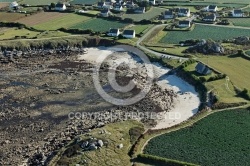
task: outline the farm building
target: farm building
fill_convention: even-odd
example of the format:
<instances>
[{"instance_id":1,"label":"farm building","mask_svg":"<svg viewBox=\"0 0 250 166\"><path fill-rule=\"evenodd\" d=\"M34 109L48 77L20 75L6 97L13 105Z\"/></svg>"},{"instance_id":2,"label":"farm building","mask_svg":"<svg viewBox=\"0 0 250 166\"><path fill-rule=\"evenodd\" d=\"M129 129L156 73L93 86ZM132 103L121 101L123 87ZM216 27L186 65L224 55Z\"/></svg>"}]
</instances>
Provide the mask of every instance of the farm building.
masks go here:
<instances>
[{"instance_id":1,"label":"farm building","mask_svg":"<svg viewBox=\"0 0 250 166\"><path fill-rule=\"evenodd\" d=\"M178 27L182 28L186 28L191 26L191 22L188 20L182 20L184 21L179 21L178 26Z\"/></svg>"},{"instance_id":2,"label":"farm building","mask_svg":"<svg viewBox=\"0 0 250 166\"><path fill-rule=\"evenodd\" d=\"M240 9L234 9L232 12L232 16L235 17L243 17L244 16L244 12Z\"/></svg>"},{"instance_id":3,"label":"farm building","mask_svg":"<svg viewBox=\"0 0 250 166\"><path fill-rule=\"evenodd\" d=\"M197 73L198 71L199 74L206 75L211 74L212 71L211 71L209 67L204 64L200 62L196 65L195 69Z\"/></svg>"},{"instance_id":4,"label":"farm building","mask_svg":"<svg viewBox=\"0 0 250 166\"><path fill-rule=\"evenodd\" d=\"M214 22L216 19L216 14L210 14L206 16L203 18L204 21L209 22Z\"/></svg>"},{"instance_id":5,"label":"farm building","mask_svg":"<svg viewBox=\"0 0 250 166\"><path fill-rule=\"evenodd\" d=\"M104 17L108 17L111 13L109 9L107 8L103 9L102 9L100 13L101 16Z\"/></svg>"},{"instance_id":6,"label":"farm building","mask_svg":"<svg viewBox=\"0 0 250 166\"><path fill-rule=\"evenodd\" d=\"M134 13L140 13L138 14L142 13L145 13L145 7L137 7L134 11Z\"/></svg>"},{"instance_id":7,"label":"farm building","mask_svg":"<svg viewBox=\"0 0 250 166\"><path fill-rule=\"evenodd\" d=\"M17 10L19 8L19 4L15 1L13 2L11 2L9 6L10 10Z\"/></svg>"},{"instance_id":8,"label":"farm building","mask_svg":"<svg viewBox=\"0 0 250 166\"><path fill-rule=\"evenodd\" d=\"M62 11L66 10L66 5L61 3L57 3L55 6L55 10L58 11Z\"/></svg>"},{"instance_id":9,"label":"farm building","mask_svg":"<svg viewBox=\"0 0 250 166\"><path fill-rule=\"evenodd\" d=\"M119 36L120 32L120 30L118 29L110 28L109 33L108 31L108 36L112 36L116 37Z\"/></svg>"},{"instance_id":10,"label":"farm building","mask_svg":"<svg viewBox=\"0 0 250 166\"><path fill-rule=\"evenodd\" d=\"M178 16L185 17L189 17L190 15L190 9L188 8L179 8L178 12Z\"/></svg>"},{"instance_id":11,"label":"farm building","mask_svg":"<svg viewBox=\"0 0 250 166\"><path fill-rule=\"evenodd\" d=\"M135 30L124 30L123 35L123 37L128 38L135 38Z\"/></svg>"},{"instance_id":12,"label":"farm building","mask_svg":"<svg viewBox=\"0 0 250 166\"><path fill-rule=\"evenodd\" d=\"M165 11L164 14L164 19L170 19L174 18L174 14L172 10L168 10L170 11Z\"/></svg>"},{"instance_id":13,"label":"farm building","mask_svg":"<svg viewBox=\"0 0 250 166\"><path fill-rule=\"evenodd\" d=\"M215 5L210 5L206 7L202 10L204 11L211 12L216 12L218 9L219 8Z\"/></svg>"}]
</instances>

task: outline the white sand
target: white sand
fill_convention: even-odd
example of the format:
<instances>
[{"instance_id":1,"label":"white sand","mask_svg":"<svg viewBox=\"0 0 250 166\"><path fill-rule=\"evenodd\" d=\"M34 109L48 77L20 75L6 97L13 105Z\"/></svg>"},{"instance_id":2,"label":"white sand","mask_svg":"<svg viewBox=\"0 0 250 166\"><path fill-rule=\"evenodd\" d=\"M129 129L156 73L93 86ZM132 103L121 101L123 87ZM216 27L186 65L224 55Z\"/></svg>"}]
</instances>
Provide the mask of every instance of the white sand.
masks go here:
<instances>
[{"instance_id":1,"label":"white sand","mask_svg":"<svg viewBox=\"0 0 250 166\"><path fill-rule=\"evenodd\" d=\"M178 93L177 98L175 102L175 107L168 112L164 112L162 113L163 119L159 120L158 124L152 129L158 129L167 128L173 126L182 122L188 119L197 113L200 102L198 95L199 94L195 91L194 87L184 81L178 77L174 75L170 75L168 76L164 76L161 80L156 83L163 88L172 89L176 92ZM154 68L157 74L162 75L168 72L170 70L169 69L162 67L157 64L154 64Z\"/></svg>"},{"instance_id":2,"label":"white sand","mask_svg":"<svg viewBox=\"0 0 250 166\"><path fill-rule=\"evenodd\" d=\"M167 112L166 111L161 113L161 115L165 118L158 120L158 124L152 129L158 129L167 128L173 126L182 122L188 119L197 113L200 102L198 95L193 86L192 86L181 79L174 75L170 75L168 76L164 76L160 78L162 79L156 83L161 87L174 90L177 94L177 98L176 99L174 108ZM117 51L124 51L123 49L117 48L110 48L101 47L97 48L88 48L86 54L82 55L79 56L79 60L85 60L89 62L96 62L97 58L101 56L106 57L112 54ZM159 77L163 75L169 71L169 69L161 66L159 64L153 63L155 74L158 78Z\"/></svg>"}]
</instances>

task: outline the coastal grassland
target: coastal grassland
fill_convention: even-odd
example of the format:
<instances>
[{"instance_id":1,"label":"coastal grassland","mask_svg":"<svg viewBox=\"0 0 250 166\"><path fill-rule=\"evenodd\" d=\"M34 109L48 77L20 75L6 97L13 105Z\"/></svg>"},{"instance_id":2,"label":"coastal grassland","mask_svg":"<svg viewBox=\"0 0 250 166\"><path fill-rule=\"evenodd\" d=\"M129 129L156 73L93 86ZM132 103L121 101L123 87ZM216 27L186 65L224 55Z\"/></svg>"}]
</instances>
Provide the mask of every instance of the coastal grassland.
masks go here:
<instances>
[{"instance_id":1,"label":"coastal grassland","mask_svg":"<svg viewBox=\"0 0 250 166\"><path fill-rule=\"evenodd\" d=\"M207 25L196 25L194 29L191 31L169 31L166 36L161 39L160 42L162 43L173 44L177 44L181 41L184 41L190 39L208 39L217 40L230 39L241 36L248 36L250 33L250 29L245 29L230 27L223 27Z\"/></svg>"},{"instance_id":2,"label":"coastal grassland","mask_svg":"<svg viewBox=\"0 0 250 166\"><path fill-rule=\"evenodd\" d=\"M135 21L139 21L145 19L149 20L159 15L162 15L160 14L166 10L161 8L156 7L152 7L150 10L142 14L125 14L121 17L124 19L125 18L131 18Z\"/></svg>"},{"instance_id":3,"label":"coastal grassland","mask_svg":"<svg viewBox=\"0 0 250 166\"><path fill-rule=\"evenodd\" d=\"M59 31L49 31L41 32L31 31L27 29L23 28L22 29L16 28L6 28L4 31L0 32L0 40L8 39L12 39L17 38L22 36L26 38L32 38L36 37L37 38L42 38L55 37L66 36L70 34Z\"/></svg>"},{"instance_id":4,"label":"coastal grassland","mask_svg":"<svg viewBox=\"0 0 250 166\"><path fill-rule=\"evenodd\" d=\"M205 85L207 87L208 91L212 91L217 96L219 104L220 103L233 103L248 102L245 99L238 97L234 89L234 85L229 81L228 82L226 78L225 79L215 80L217 81L206 82Z\"/></svg>"},{"instance_id":5,"label":"coastal grassland","mask_svg":"<svg viewBox=\"0 0 250 166\"><path fill-rule=\"evenodd\" d=\"M211 115L197 122L193 125L179 130L158 136L149 141L144 150L144 153L172 159L204 165L210 166L217 165L247 165L250 161L250 148L248 142L248 138L250 134L250 111L246 109L238 109L236 110L230 110L218 112Z\"/></svg>"},{"instance_id":6,"label":"coastal grassland","mask_svg":"<svg viewBox=\"0 0 250 166\"><path fill-rule=\"evenodd\" d=\"M24 15L26 14L18 13L14 13L0 12L0 18L1 22L15 22L20 19L26 16Z\"/></svg>"},{"instance_id":7,"label":"coastal grassland","mask_svg":"<svg viewBox=\"0 0 250 166\"><path fill-rule=\"evenodd\" d=\"M86 21L85 22L76 24L68 28L77 29L90 29L94 31L105 32L109 30L111 28L123 28L127 25L129 25L126 23L115 21L108 20L100 18L95 18L97 19L93 19Z\"/></svg>"},{"instance_id":8,"label":"coastal grassland","mask_svg":"<svg viewBox=\"0 0 250 166\"><path fill-rule=\"evenodd\" d=\"M229 19L230 23L231 21L233 25L236 26L250 27L250 18L233 18Z\"/></svg>"},{"instance_id":9,"label":"coastal grassland","mask_svg":"<svg viewBox=\"0 0 250 166\"><path fill-rule=\"evenodd\" d=\"M41 0L37 1L33 0L22 0L19 2L23 4L36 5L48 5L52 3L56 3L60 1L64 2L62 1L64 0Z\"/></svg>"},{"instance_id":10,"label":"coastal grassland","mask_svg":"<svg viewBox=\"0 0 250 166\"><path fill-rule=\"evenodd\" d=\"M41 22L40 24L34 25L34 28L42 30L55 30L61 28L68 28L77 25L81 24L90 19L92 18L83 15L79 15L74 13L68 13L61 16L57 18L51 19L50 19L47 21Z\"/></svg>"},{"instance_id":11,"label":"coastal grassland","mask_svg":"<svg viewBox=\"0 0 250 166\"><path fill-rule=\"evenodd\" d=\"M104 165L116 166L119 162L119 165L124 166L130 165L130 158L128 154L129 150L134 142L140 135L144 130L143 124L136 121L125 121L116 123L109 124L101 128L95 129L88 134L82 135L80 136L81 140L85 140L91 138L95 138L103 140L104 143L107 142L103 147L94 151L84 151L83 153L81 149L78 150L78 154L71 157L67 157L66 155L62 155L66 150L75 145L76 144L69 145L64 148L58 152L58 155L54 159L51 164L52 165L61 164L65 165L66 164L75 165L85 160L91 165L95 166ZM123 144L123 148L119 149L117 146L120 144ZM104 130L107 132L100 134L100 130Z\"/></svg>"},{"instance_id":12,"label":"coastal grassland","mask_svg":"<svg viewBox=\"0 0 250 166\"><path fill-rule=\"evenodd\" d=\"M243 90L244 88L249 89L250 89L250 78L249 71L250 65L249 60L247 60L239 56L233 55L229 56L203 56L202 58L198 58L199 60L217 70L227 75L232 83L237 87Z\"/></svg>"},{"instance_id":13,"label":"coastal grassland","mask_svg":"<svg viewBox=\"0 0 250 166\"><path fill-rule=\"evenodd\" d=\"M186 47L182 47L171 44L172 45L162 46L158 46L146 47L157 52L163 53L165 54L169 54L179 56L185 56L184 52L183 54L182 52L188 48Z\"/></svg>"}]
</instances>

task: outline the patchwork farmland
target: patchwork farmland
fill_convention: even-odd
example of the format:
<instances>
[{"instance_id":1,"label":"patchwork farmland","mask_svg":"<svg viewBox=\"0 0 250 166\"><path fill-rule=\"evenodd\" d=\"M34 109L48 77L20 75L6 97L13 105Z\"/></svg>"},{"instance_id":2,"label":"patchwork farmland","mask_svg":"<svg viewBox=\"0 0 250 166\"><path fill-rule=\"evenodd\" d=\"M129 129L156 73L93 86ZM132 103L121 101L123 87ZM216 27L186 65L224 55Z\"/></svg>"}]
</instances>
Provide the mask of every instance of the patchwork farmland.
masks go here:
<instances>
[{"instance_id":1,"label":"patchwork farmland","mask_svg":"<svg viewBox=\"0 0 250 166\"><path fill-rule=\"evenodd\" d=\"M250 33L250 29L245 29L230 27L225 27L206 25L195 25L195 28L191 31L169 31L166 36L163 37L160 42L170 44L177 44L181 41L184 41L190 39L208 39L217 40L230 39L241 36L248 36Z\"/></svg>"},{"instance_id":2,"label":"patchwork farmland","mask_svg":"<svg viewBox=\"0 0 250 166\"><path fill-rule=\"evenodd\" d=\"M248 165L250 162L250 148L249 144L250 126L250 110L244 109L240 109L236 110L229 110L215 113L207 117L196 123L192 126L176 131L166 134L157 137L152 139L145 148L144 153L177 160L194 163L195 164L210 166L218 165L222 166L235 165Z\"/></svg>"}]
</instances>

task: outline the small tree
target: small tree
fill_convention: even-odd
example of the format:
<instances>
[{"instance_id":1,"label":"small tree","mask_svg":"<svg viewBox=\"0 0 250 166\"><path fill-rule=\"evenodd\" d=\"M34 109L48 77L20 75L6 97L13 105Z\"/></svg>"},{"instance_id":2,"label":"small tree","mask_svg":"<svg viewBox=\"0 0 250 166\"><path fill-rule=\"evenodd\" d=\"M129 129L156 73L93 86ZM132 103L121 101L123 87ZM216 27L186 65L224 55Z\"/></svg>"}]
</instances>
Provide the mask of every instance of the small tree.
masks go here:
<instances>
[{"instance_id":1,"label":"small tree","mask_svg":"<svg viewBox=\"0 0 250 166\"><path fill-rule=\"evenodd\" d=\"M53 8L55 8L56 4L55 6L55 3L51 3L50 7Z\"/></svg>"}]
</instances>

